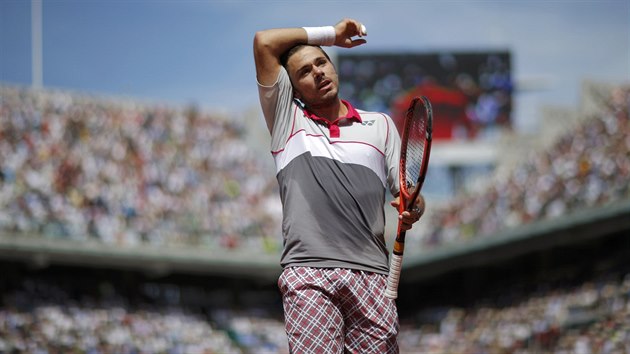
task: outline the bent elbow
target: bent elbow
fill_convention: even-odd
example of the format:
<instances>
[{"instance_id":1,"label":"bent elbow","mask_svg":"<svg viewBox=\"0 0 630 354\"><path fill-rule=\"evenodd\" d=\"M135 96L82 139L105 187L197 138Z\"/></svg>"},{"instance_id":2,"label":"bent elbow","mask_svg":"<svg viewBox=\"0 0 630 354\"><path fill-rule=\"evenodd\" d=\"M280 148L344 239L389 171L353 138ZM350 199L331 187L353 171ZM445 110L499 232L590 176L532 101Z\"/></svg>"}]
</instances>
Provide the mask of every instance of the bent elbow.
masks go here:
<instances>
[{"instance_id":1,"label":"bent elbow","mask_svg":"<svg viewBox=\"0 0 630 354\"><path fill-rule=\"evenodd\" d=\"M262 51L269 52L272 50L272 42L270 39L270 37L266 31L259 31L255 33L253 42L254 50L257 54L258 53Z\"/></svg>"}]
</instances>

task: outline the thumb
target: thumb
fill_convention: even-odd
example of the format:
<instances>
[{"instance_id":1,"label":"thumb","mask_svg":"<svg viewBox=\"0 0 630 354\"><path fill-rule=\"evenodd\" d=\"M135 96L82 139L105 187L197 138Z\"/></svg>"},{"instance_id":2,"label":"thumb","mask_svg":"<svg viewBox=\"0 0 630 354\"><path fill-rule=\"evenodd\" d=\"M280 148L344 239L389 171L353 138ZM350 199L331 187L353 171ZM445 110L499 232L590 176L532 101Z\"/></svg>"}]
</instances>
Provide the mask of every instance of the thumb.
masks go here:
<instances>
[{"instance_id":1,"label":"thumb","mask_svg":"<svg viewBox=\"0 0 630 354\"><path fill-rule=\"evenodd\" d=\"M359 39L345 38L347 39L343 39L343 41L336 43L336 45L342 47L347 48L351 48L367 43L366 39L358 38Z\"/></svg>"}]
</instances>

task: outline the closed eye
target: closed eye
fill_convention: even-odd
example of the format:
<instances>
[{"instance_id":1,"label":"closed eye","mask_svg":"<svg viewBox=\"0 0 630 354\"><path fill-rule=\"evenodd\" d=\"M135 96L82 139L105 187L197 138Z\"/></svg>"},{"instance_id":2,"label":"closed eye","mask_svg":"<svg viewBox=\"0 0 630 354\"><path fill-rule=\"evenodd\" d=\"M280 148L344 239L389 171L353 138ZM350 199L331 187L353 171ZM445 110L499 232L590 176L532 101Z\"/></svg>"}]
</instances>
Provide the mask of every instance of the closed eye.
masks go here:
<instances>
[{"instance_id":1,"label":"closed eye","mask_svg":"<svg viewBox=\"0 0 630 354\"><path fill-rule=\"evenodd\" d=\"M307 75L310 71L310 66L306 66L302 68L297 72L298 77L303 77Z\"/></svg>"},{"instance_id":2,"label":"closed eye","mask_svg":"<svg viewBox=\"0 0 630 354\"><path fill-rule=\"evenodd\" d=\"M322 66L326 65L327 64L327 60L324 58L320 58L316 61L316 65L321 67Z\"/></svg>"}]
</instances>

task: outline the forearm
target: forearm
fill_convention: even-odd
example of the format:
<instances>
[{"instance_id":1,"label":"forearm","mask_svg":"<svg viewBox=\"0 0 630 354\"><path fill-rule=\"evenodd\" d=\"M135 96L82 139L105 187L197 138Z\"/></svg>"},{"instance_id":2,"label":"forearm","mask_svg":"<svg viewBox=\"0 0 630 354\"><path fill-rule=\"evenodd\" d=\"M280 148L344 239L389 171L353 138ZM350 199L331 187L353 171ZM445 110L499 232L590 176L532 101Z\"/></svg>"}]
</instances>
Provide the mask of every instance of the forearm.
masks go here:
<instances>
[{"instance_id":1,"label":"forearm","mask_svg":"<svg viewBox=\"0 0 630 354\"><path fill-rule=\"evenodd\" d=\"M361 38L353 38L355 35L361 37L366 35L365 27L358 21L351 19L343 19L334 26L318 27L307 27L271 29L260 31L255 34L254 41L254 54L257 78L259 83L266 86L274 84L281 66L281 56L288 50L298 44L306 44L332 46L332 45L349 48L366 43L365 39Z\"/></svg>"},{"instance_id":2,"label":"forearm","mask_svg":"<svg viewBox=\"0 0 630 354\"><path fill-rule=\"evenodd\" d=\"M263 85L272 85L276 80L281 66L280 59L282 54L294 46L300 44L306 44L308 39L306 31L302 28L282 28L280 29L272 29L260 31L255 34L254 41L254 57L258 82Z\"/></svg>"}]
</instances>

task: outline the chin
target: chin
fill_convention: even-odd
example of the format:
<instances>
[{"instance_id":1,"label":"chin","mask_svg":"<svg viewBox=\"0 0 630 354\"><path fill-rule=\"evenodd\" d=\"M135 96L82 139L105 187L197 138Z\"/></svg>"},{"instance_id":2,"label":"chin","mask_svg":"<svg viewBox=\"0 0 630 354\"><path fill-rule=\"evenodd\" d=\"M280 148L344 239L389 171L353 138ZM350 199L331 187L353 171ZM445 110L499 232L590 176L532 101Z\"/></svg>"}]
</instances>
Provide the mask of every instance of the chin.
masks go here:
<instances>
[{"instance_id":1,"label":"chin","mask_svg":"<svg viewBox=\"0 0 630 354\"><path fill-rule=\"evenodd\" d=\"M331 90L326 92L321 98L322 101L333 102L338 99L338 91L335 89L331 89Z\"/></svg>"},{"instance_id":2,"label":"chin","mask_svg":"<svg viewBox=\"0 0 630 354\"><path fill-rule=\"evenodd\" d=\"M328 106L335 103L338 99L337 95L330 95L332 96L325 95L327 96L322 97L316 101L315 107L316 106Z\"/></svg>"}]
</instances>

